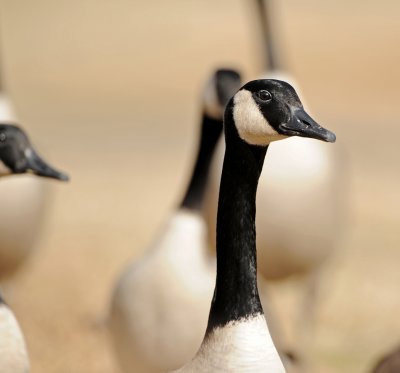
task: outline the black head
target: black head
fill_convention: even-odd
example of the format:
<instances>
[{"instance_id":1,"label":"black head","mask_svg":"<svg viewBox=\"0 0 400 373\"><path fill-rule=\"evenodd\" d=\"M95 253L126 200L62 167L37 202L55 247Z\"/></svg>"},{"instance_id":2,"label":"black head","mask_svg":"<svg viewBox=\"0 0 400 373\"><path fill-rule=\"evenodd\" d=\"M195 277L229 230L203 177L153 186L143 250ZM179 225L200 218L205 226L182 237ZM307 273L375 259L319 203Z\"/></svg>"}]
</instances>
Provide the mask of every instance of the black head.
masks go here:
<instances>
[{"instance_id":1,"label":"black head","mask_svg":"<svg viewBox=\"0 0 400 373\"><path fill-rule=\"evenodd\" d=\"M204 112L209 116L214 119L222 121L225 108L231 97L235 94L242 84L240 75L237 71L230 69L217 69L207 83L204 90L203 100Z\"/></svg>"},{"instance_id":2,"label":"black head","mask_svg":"<svg viewBox=\"0 0 400 373\"><path fill-rule=\"evenodd\" d=\"M69 177L65 174L53 168L44 161L36 152L32 146L26 134L17 126L9 124L0 124L0 176L11 174L32 173L39 176L53 178L64 181L68 181Z\"/></svg>"},{"instance_id":3,"label":"black head","mask_svg":"<svg viewBox=\"0 0 400 373\"><path fill-rule=\"evenodd\" d=\"M287 83L282 81L269 79L262 79L249 82L242 87L235 95L232 99L231 105L233 106L233 117L239 136L245 141L254 145L266 145L273 141L285 138L291 136L299 136L313 138L329 142L333 142L337 139L333 133L323 128L310 117L304 110L302 104L293 87Z\"/></svg>"}]
</instances>

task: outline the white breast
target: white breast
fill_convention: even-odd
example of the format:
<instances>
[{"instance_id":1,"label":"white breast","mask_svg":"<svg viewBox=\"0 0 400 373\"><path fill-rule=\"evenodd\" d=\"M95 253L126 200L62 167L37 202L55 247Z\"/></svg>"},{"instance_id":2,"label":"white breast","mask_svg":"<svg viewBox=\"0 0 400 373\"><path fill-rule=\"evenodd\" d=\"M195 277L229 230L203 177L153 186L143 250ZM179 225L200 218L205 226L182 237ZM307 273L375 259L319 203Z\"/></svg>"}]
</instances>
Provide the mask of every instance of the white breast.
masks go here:
<instances>
[{"instance_id":1,"label":"white breast","mask_svg":"<svg viewBox=\"0 0 400 373\"><path fill-rule=\"evenodd\" d=\"M115 290L112 303L109 324L117 355L124 372L158 372L177 368L193 357L200 345L207 325L208 313L213 293L215 278L215 261L207 257L205 224L202 218L196 214L181 210L173 215L145 257L137 263L133 263L124 274Z\"/></svg>"},{"instance_id":2,"label":"white breast","mask_svg":"<svg viewBox=\"0 0 400 373\"><path fill-rule=\"evenodd\" d=\"M197 373L278 373L284 373L285 371L270 335L265 319L263 315L258 316L243 320L229 323L223 327L214 329L204 340L196 356L192 361L182 368L176 371L182 373L190 372Z\"/></svg>"},{"instance_id":3,"label":"white breast","mask_svg":"<svg viewBox=\"0 0 400 373\"><path fill-rule=\"evenodd\" d=\"M335 248L341 233L340 229L344 220L343 209L344 204L341 177L334 148L325 143L310 139L292 138L284 141L271 144L267 155L268 159L265 166L260 180L257 215L257 237L260 269L267 278L283 277L292 273L306 272L317 268Z\"/></svg>"},{"instance_id":4,"label":"white breast","mask_svg":"<svg viewBox=\"0 0 400 373\"><path fill-rule=\"evenodd\" d=\"M29 373L29 361L24 339L18 324L12 312L4 303L0 303L0 371L3 373Z\"/></svg>"}]
</instances>

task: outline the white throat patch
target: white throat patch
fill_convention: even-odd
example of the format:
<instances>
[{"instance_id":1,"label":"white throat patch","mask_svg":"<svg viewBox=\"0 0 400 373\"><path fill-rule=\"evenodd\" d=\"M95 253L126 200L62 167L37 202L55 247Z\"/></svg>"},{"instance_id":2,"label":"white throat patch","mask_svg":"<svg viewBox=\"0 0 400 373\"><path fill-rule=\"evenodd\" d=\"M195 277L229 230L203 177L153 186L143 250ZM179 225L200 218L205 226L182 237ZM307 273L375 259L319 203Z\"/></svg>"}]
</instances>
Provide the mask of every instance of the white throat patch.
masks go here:
<instances>
[{"instance_id":1,"label":"white throat patch","mask_svg":"<svg viewBox=\"0 0 400 373\"><path fill-rule=\"evenodd\" d=\"M285 138L286 136L279 134L268 122L261 112L258 106L254 100L250 91L243 89L234 95L234 103L233 118L240 137L242 139L248 143L254 145L260 145L264 146L273 141Z\"/></svg>"},{"instance_id":2,"label":"white throat patch","mask_svg":"<svg viewBox=\"0 0 400 373\"><path fill-rule=\"evenodd\" d=\"M220 104L216 90L216 80L214 75L207 83L204 89L203 94L203 100L204 110L207 115L214 119L218 120L222 120L223 116L223 109Z\"/></svg>"}]
</instances>

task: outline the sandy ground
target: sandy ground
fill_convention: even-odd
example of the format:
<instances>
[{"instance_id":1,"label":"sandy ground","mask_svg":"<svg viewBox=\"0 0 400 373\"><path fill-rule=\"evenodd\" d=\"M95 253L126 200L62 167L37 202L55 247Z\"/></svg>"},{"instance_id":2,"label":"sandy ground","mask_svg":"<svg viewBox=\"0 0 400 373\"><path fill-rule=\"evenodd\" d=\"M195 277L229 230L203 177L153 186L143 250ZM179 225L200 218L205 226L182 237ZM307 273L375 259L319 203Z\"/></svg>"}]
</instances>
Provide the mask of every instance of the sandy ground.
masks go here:
<instances>
[{"instance_id":1,"label":"sandy ground","mask_svg":"<svg viewBox=\"0 0 400 373\"><path fill-rule=\"evenodd\" d=\"M19 273L3 286L26 334L33 373L106 373L117 372L102 324L112 286L119 273L129 261L139 257L163 220L179 198L186 183L196 142L198 92L204 79L213 67L223 64L241 68L247 78L255 78L262 66L252 13L245 1L174 1L163 2L87 0L78 2L41 0L3 0L1 12L3 67L9 92L15 102L20 120L30 131L35 142L54 163L70 172L72 180L69 185L51 184L46 225L35 254ZM400 94L400 29L399 25L400 5L396 1L346 3L286 0L278 8L288 67L300 83L316 118L336 132L339 146L345 149L350 178L349 208L351 212L347 236L327 267L321 282L323 290L319 299L313 351L314 371L320 373L365 373L379 354L400 342L399 308L400 258L400 187L398 139L400 132L398 109ZM284 296L293 292L294 280L277 286L275 292ZM286 317L285 306L280 307L282 318Z\"/></svg>"}]
</instances>

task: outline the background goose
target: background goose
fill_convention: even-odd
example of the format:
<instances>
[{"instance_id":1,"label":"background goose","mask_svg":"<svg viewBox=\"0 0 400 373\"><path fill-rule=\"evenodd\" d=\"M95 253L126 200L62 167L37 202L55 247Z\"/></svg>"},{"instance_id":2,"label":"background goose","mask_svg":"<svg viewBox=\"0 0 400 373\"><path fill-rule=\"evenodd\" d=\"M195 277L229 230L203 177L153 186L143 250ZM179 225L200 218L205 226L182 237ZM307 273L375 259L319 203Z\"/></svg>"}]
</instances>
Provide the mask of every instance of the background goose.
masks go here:
<instances>
[{"instance_id":1,"label":"background goose","mask_svg":"<svg viewBox=\"0 0 400 373\"><path fill-rule=\"evenodd\" d=\"M36 152L33 148L24 132L17 126L6 124L0 124L0 177L8 175L25 173L30 172L38 176L53 178L64 181L68 181L68 176L48 165ZM16 319L11 310L6 304L0 294L0 371L3 373L25 373L29 372L29 360L23 335Z\"/></svg>"},{"instance_id":2,"label":"background goose","mask_svg":"<svg viewBox=\"0 0 400 373\"><path fill-rule=\"evenodd\" d=\"M240 76L236 71L226 69L217 71L209 81L204 92L200 143L194 170L185 195L178 209L171 214L163 229L156 238L147 253L140 261L133 263L124 271L113 292L109 320L109 325L116 354L124 372L157 372L177 368L192 357L199 347L204 334L209 306L212 296L215 274L215 259L208 255L206 236L206 226L200 213L210 161L216 144L222 132L221 116L226 103L240 85Z\"/></svg>"},{"instance_id":3,"label":"background goose","mask_svg":"<svg viewBox=\"0 0 400 373\"><path fill-rule=\"evenodd\" d=\"M335 142L335 135L321 127L305 112L299 99L293 88L285 82L274 80L257 80L248 83L241 88L229 102L225 112L224 122L226 147L219 195L217 225L217 271L216 284L205 337L197 354L193 360L176 372L272 372L276 373L285 371L269 332L258 293L257 280L256 241L255 223L257 186L268 147L271 142L291 136L309 137L331 142ZM291 234L289 229L285 234Z\"/></svg>"},{"instance_id":4,"label":"background goose","mask_svg":"<svg viewBox=\"0 0 400 373\"><path fill-rule=\"evenodd\" d=\"M39 1L5 1L1 9L2 37L7 85L21 120L27 120L34 136L56 160L63 161L79 178L78 184L67 190L57 183L46 183L55 194L46 219L46 226L33 257L12 280L6 301L12 305L28 337L32 369L39 372L76 373L108 373L116 371L108 340L80 320L98 318L108 300L116 276L129 259L140 256L158 224L162 222L189 175L181 170L189 170L189 155L195 152L196 92L207 71L223 61L233 62L245 72L248 80L254 79L261 68L255 35L256 18L249 18L249 1L189 2L173 0L166 2L111 2L107 0L76 2ZM351 188L354 198L348 199L355 215L347 227L351 232L323 275L324 292L317 313L314 372L362 373L371 368L371 358L385 346L396 343L399 333L398 317L400 272L395 268L399 261L400 184L398 138L400 130L396 109L399 99L400 29L398 25L400 2L369 2L360 8L360 2L276 1L277 20L290 70L299 80L316 118L344 132L337 144L350 148ZM286 299L294 279L276 285L277 297ZM279 304L279 315L286 315L288 304ZM57 136L53 143L40 134ZM131 245L126 241L136 227ZM387 136L377 136L378 126ZM71 238L80 245L67 245ZM163 176L162 186L158 181L160 171ZM378 68L380 74L370 74ZM184 66L176 61L185 60Z\"/></svg>"},{"instance_id":5,"label":"background goose","mask_svg":"<svg viewBox=\"0 0 400 373\"><path fill-rule=\"evenodd\" d=\"M381 358L373 370L372 373L396 373L400 372L400 348L398 347L393 351Z\"/></svg>"},{"instance_id":6,"label":"background goose","mask_svg":"<svg viewBox=\"0 0 400 373\"><path fill-rule=\"evenodd\" d=\"M1 179L0 185L0 279L13 273L24 260L31 251L34 246L42 225L45 209L45 204L47 191L44 183L37 178L23 175L17 178L13 178ZM4 88L4 83L0 72L0 122L15 122L16 120L12 104Z\"/></svg>"}]
</instances>

